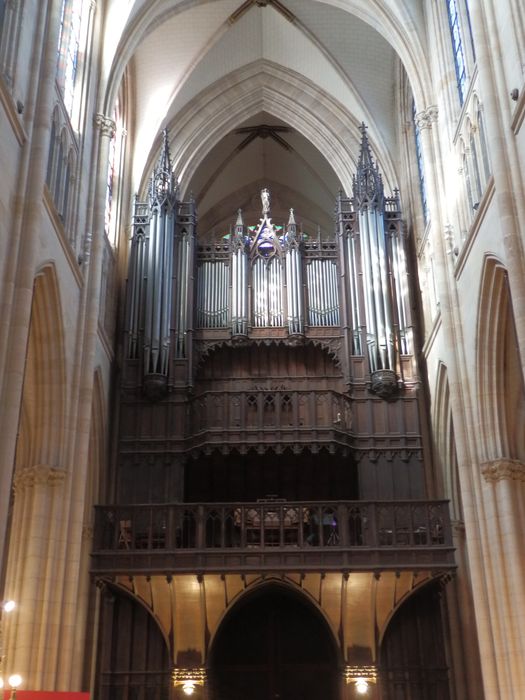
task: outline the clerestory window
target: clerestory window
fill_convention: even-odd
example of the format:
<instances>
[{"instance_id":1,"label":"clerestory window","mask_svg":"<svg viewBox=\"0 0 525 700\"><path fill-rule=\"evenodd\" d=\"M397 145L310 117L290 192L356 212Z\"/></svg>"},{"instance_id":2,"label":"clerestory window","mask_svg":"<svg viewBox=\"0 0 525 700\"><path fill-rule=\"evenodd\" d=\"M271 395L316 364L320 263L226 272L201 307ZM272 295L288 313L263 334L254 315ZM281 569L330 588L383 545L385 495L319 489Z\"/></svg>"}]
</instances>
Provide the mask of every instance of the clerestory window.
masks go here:
<instances>
[{"instance_id":1,"label":"clerestory window","mask_svg":"<svg viewBox=\"0 0 525 700\"><path fill-rule=\"evenodd\" d=\"M476 59L475 52L475 48L471 26L468 0L445 0L447 9L452 46L458 92L461 105L465 102L468 86L468 80L472 73L472 69Z\"/></svg>"},{"instance_id":2,"label":"clerestory window","mask_svg":"<svg viewBox=\"0 0 525 700\"><path fill-rule=\"evenodd\" d=\"M73 123L78 121L79 105L80 98L81 70L84 61L87 43L90 10L91 4L90 0L64 0L62 6L58 47L57 80L68 115Z\"/></svg>"},{"instance_id":3,"label":"clerestory window","mask_svg":"<svg viewBox=\"0 0 525 700\"><path fill-rule=\"evenodd\" d=\"M422 209L424 217L425 225L428 224L429 218L429 214L426 184L425 179L420 130L417 124L415 103L413 101L412 112L413 122L414 126L415 144L417 163L418 169L419 187Z\"/></svg>"},{"instance_id":4,"label":"clerestory window","mask_svg":"<svg viewBox=\"0 0 525 700\"><path fill-rule=\"evenodd\" d=\"M120 187L124 154L124 141L126 133L120 99L117 100L112 117L115 124L115 130L110 142L109 151L107 179L105 211L105 232L110 242L114 248L117 244L118 232L118 212L117 208L118 200L118 192Z\"/></svg>"}]
</instances>

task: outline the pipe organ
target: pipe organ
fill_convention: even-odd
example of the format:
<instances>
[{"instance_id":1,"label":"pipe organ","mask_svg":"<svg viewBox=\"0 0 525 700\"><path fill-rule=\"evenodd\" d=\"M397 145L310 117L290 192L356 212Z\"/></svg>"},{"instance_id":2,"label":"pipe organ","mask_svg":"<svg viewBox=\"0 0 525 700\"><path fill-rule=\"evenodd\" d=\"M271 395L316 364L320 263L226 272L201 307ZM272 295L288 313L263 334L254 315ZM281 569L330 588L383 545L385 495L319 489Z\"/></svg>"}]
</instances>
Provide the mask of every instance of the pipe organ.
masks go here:
<instances>
[{"instance_id":1,"label":"pipe organ","mask_svg":"<svg viewBox=\"0 0 525 700\"><path fill-rule=\"evenodd\" d=\"M188 335L192 323L191 319L195 224L195 208L193 202L183 203L178 200L177 186L174 177L166 130L163 135L163 147L150 181L147 203L135 200L133 220L126 308L127 359L141 360L145 383L156 394L165 387L170 370L171 347L174 347L174 358L185 359L188 353Z\"/></svg>"},{"instance_id":2,"label":"pipe organ","mask_svg":"<svg viewBox=\"0 0 525 700\"><path fill-rule=\"evenodd\" d=\"M106 481L115 501L96 510L93 567L97 576L110 578L112 590L101 607L103 650L126 641L129 629L144 639L155 626L127 607L115 607L119 587L143 603L164 626L175 677L217 671L208 622L219 619L249 586L275 581L321 592L323 611L335 610L334 627L346 619L340 650L347 669L363 668L374 674L380 654L376 608L390 621L397 607L415 587L453 568L452 536L445 502L430 500L434 477L427 440L425 398L412 347L408 276L399 196L387 197L363 125L361 147L352 193L337 198L334 231L308 230L293 210L273 221L269 191L264 188L255 221L239 210L230 230L196 233L195 203L179 200L166 137L147 195L134 203L127 297L125 355L119 378L118 431L114 474ZM364 635L362 616L351 613L360 605L355 586L348 586L348 575L363 578L357 587L366 598L383 586ZM100 687L106 699L124 687L118 671L103 674ZM216 684L200 689L210 698L219 697ZM204 593L213 611L202 616ZM430 619L422 602L421 620ZM412 675L419 689L419 666Z\"/></svg>"},{"instance_id":3,"label":"pipe organ","mask_svg":"<svg viewBox=\"0 0 525 700\"><path fill-rule=\"evenodd\" d=\"M308 338L310 333L327 332L345 338L348 354L364 356L373 391L387 398L396 392L402 373L400 357L411 352L411 326L404 238L398 193L385 198L382 180L371 153L365 126L361 125L361 149L351 198L339 194L335 235L308 234L298 225L292 208L286 225L274 224L270 215L270 193L266 189L261 192L262 214L258 225L246 226L240 209L232 231L213 239L195 239L195 206L178 201L166 134L162 153L152 177L148 202L135 202L127 306L127 357L141 361L145 377L167 378L170 374L170 362L187 364L185 381L191 385L192 333L222 332L234 339L249 340L252 333L262 338L266 329L270 337Z\"/></svg>"}]
</instances>

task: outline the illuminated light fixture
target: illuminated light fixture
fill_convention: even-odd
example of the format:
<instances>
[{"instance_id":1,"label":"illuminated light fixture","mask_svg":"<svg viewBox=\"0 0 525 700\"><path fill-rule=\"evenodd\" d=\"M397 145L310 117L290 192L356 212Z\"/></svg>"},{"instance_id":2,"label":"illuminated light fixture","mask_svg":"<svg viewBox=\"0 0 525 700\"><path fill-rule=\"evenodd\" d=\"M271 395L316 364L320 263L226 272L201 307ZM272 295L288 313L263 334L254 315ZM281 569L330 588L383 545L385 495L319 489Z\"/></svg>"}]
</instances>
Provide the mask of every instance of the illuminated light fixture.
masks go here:
<instances>
[{"instance_id":1,"label":"illuminated light fixture","mask_svg":"<svg viewBox=\"0 0 525 700\"><path fill-rule=\"evenodd\" d=\"M17 688L21 685L23 678L18 674L14 674L8 677L8 683L12 691L11 696L11 700L16 700L16 692Z\"/></svg>"},{"instance_id":2,"label":"illuminated light fixture","mask_svg":"<svg viewBox=\"0 0 525 700\"><path fill-rule=\"evenodd\" d=\"M367 680L365 678L361 677L356 679L355 683L355 687L358 694L365 694L367 693L369 688L369 684Z\"/></svg>"},{"instance_id":3,"label":"illuminated light fixture","mask_svg":"<svg viewBox=\"0 0 525 700\"><path fill-rule=\"evenodd\" d=\"M206 669L201 666L191 666L186 667L175 667L173 671L173 676L174 685L178 690L178 697L181 693L190 696L198 693L198 688L204 686L206 682Z\"/></svg>"},{"instance_id":4,"label":"illuminated light fixture","mask_svg":"<svg viewBox=\"0 0 525 700\"><path fill-rule=\"evenodd\" d=\"M8 600L0 602L0 690L1 690L9 686L12 692L10 696L12 700L15 700L16 696L16 690L22 682L22 677L18 674L12 674L7 681L7 685L2 676L2 666L5 659L3 652L2 638L3 634L2 623L2 613L11 613L16 607L15 600L9 599Z\"/></svg>"},{"instance_id":5,"label":"illuminated light fixture","mask_svg":"<svg viewBox=\"0 0 525 700\"><path fill-rule=\"evenodd\" d=\"M367 695L378 682L378 678L377 667L374 665L347 665L344 672L346 683L353 685L353 693L356 695Z\"/></svg>"},{"instance_id":6,"label":"illuminated light fixture","mask_svg":"<svg viewBox=\"0 0 525 700\"><path fill-rule=\"evenodd\" d=\"M183 692L187 695L192 695L195 691L195 681L191 680L188 680L183 683L182 688Z\"/></svg>"}]
</instances>

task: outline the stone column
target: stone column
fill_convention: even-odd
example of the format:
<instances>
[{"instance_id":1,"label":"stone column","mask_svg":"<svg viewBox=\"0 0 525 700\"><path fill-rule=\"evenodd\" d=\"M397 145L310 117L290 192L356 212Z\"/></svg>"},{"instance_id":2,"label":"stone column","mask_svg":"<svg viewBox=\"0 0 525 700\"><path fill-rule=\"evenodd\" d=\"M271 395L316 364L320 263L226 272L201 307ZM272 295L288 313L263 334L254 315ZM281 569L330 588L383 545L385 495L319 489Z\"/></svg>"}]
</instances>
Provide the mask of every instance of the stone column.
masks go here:
<instances>
[{"instance_id":1,"label":"stone column","mask_svg":"<svg viewBox=\"0 0 525 700\"><path fill-rule=\"evenodd\" d=\"M509 127L511 122L509 87L504 77L501 57L503 49L496 27L494 3L481 0L470 0L469 5L479 74L478 78L485 122L489 154L493 173L499 230L505 249L508 275L522 370L525 376L525 276L523 272L525 267L524 244L520 230L520 224L525 218L525 209L522 174L519 162L516 142Z\"/></svg>"},{"instance_id":2,"label":"stone column","mask_svg":"<svg viewBox=\"0 0 525 700\"><path fill-rule=\"evenodd\" d=\"M475 628L475 622L465 538L465 529L463 521L452 521L453 543L456 550L456 558L458 569L456 574L444 589L450 641L451 673L454 677L454 685L457 698L483 698L483 691L478 646Z\"/></svg>"},{"instance_id":3,"label":"stone column","mask_svg":"<svg viewBox=\"0 0 525 700\"><path fill-rule=\"evenodd\" d=\"M495 647L486 592L487 585L483 550L478 522L479 477L471 455L475 455L475 445L471 444L467 427L472 413L468 393L463 388L461 378L467 374L462 361L463 342L461 319L458 308L457 290L452 275L451 263L447 254L446 227L441 215L445 199L442 178L442 160L438 137L435 128L439 111L435 105L415 115L420 130L431 223L431 234L436 263L435 269L444 346L450 349L445 358L449 380L451 407L453 418L460 484L468 549L468 557L476 616L478 638L481 650L481 661L485 687L495 687L497 675L495 656Z\"/></svg>"},{"instance_id":4,"label":"stone column","mask_svg":"<svg viewBox=\"0 0 525 700\"><path fill-rule=\"evenodd\" d=\"M75 653L82 654L77 640L85 631L78 628L78 613L77 604L81 576L87 576L87 571L81 571L82 532L84 525L85 491L89 465L88 460L93 394L101 287L102 264L104 245L104 219L109 145L115 131L115 122L102 114L95 114L94 124L98 132L98 151L93 171L95 183L93 211L93 232L84 300L84 325L79 362L78 408L75 426L75 449L71 459L75 467L71 476L71 488L66 517L68 525L68 571L64 570L64 587L63 591L60 662L56 682L57 689L64 690L81 687L82 658L75 658Z\"/></svg>"},{"instance_id":5,"label":"stone column","mask_svg":"<svg viewBox=\"0 0 525 700\"><path fill-rule=\"evenodd\" d=\"M500 673L500 695L496 696L493 690L487 697L525 697L525 667L523 663L525 656L525 579L522 565L525 558L524 524L525 482L525 464L513 459L498 459L483 464L481 469L484 480L483 496L488 517L487 528L487 566L492 572L492 586L489 592L489 601L498 612L498 624L500 628L502 648L498 650L498 662L502 669Z\"/></svg>"},{"instance_id":6,"label":"stone column","mask_svg":"<svg viewBox=\"0 0 525 700\"><path fill-rule=\"evenodd\" d=\"M2 438L0 446L0 567L5 559L6 532L22 394L36 263L36 249L41 227L42 203L50 139L52 107L55 96L55 81L60 11L60 0L53 0L48 3L42 3L38 15L34 20L38 27L35 38L34 60L40 63L39 70L35 70L34 90L26 107L28 122L28 141L21 156L22 162L18 179L19 196L15 201L15 209L12 221L13 238L9 245L8 252L9 263L6 267L6 277L2 281L0 313L0 373L5 370L0 399L0 434Z\"/></svg>"},{"instance_id":7,"label":"stone column","mask_svg":"<svg viewBox=\"0 0 525 700\"><path fill-rule=\"evenodd\" d=\"M7 586L8 595L18 602L15 624L6 631L6 674L17 672L22 676L27 687L39 688L47 648L56 631L46 625L46 613L56 585L54 574L55 555L60 546L60 528L55 527L55 512L64 495L65 471L46 465L37 465L20 470L15 477L15 504L13 518Z\"/></svg>"}]
</instances>

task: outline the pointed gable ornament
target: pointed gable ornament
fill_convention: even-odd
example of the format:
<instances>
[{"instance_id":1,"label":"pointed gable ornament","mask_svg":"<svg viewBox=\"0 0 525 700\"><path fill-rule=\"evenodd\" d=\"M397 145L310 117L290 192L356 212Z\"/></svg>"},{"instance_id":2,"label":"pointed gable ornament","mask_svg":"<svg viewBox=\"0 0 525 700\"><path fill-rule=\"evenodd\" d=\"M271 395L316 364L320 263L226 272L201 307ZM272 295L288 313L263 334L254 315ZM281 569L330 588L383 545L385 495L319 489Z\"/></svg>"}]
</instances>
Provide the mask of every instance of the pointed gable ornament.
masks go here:
<instances>
[{"instance_id":1,"label":"pointed gable ornament","mask_svg":"<svg viewBox=\"0 0 525 700\"><path fill-rule=\"evenodd\" d=\"M353 182L353 193L356 209L377 209L382 210L384 206L384 191L382 179L377 167L373 160L367 134L367 126L362 122L360 129L362 136L360 154L356 173Z\"/></svg>"},{"instance_id":2,"label":"pointed gable ornament","mask_svg":"<svg viewBox=\"0 0 525 700\"><path fill-rule=\"evenodd\" d=\"M177 190L177 186L174 175L169 144L167 129L163 129L163 143L160 155L156 165L151 179L150 194L150 203L151 207L159 207L164 205L169 208L173 207L176 201Z\"/></svg>"}]
</instances>

